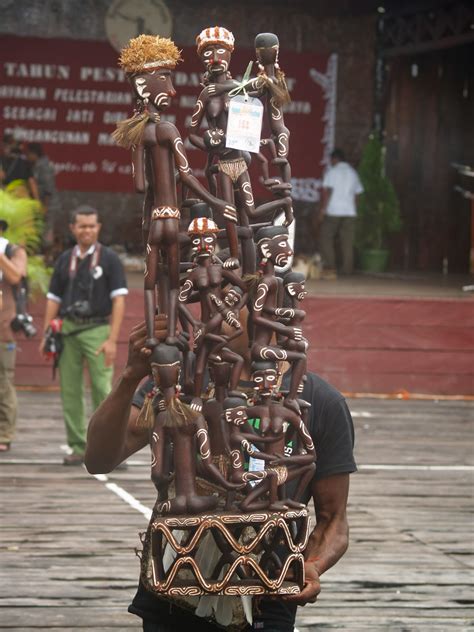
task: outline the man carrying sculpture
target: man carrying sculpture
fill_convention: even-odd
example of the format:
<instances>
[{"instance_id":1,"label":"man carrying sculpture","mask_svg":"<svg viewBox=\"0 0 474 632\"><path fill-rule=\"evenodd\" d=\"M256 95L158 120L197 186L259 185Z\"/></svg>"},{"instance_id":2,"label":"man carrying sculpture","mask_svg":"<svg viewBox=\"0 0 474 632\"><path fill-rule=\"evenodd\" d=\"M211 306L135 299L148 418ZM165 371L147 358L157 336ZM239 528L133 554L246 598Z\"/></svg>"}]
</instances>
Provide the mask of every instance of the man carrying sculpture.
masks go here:
<instances>
[{"instance_id":1,"label":"man carrying sculpture","mask_svg":"<svg viewBox=\"0 0 474 632\"><path fill-rule=\"evenodd\" d=\"M312 496L315 507L317 523L310 537L305 554L305 569L306 583L300 595L258 600L259 613L254 611L253 629L261 629L261 621L265 624L264 630L293 631L297 606L315 602L320 590L320 576L341 558L348 546L348 528L346 509L349 486L349 474L356 469L352 454L353 444L353 423L345 401L339 392L313 373L308 373L302 398L312 404L308 429L317 450L316 473L301 498L306 503ZM85 465L91 473L107 473L149 443L149 430L137 426L136 422L148 390L152 389L152 379L148 380L144 388L139 388L141 382L150 373L149 350L145 348L146 326L142 323L133 328L130 337L127 364L109 396L95 412L89 426ZM145 631L166 632L177 629L216 630L216 626L154 596L141 583L129 610L143 619ZM246 361L241 377L240 390L251 389L249 342L245 331L234 343L239 346L234 350L244 356ZM167 328L166 317L162 316L155 319L155 337L165 340ZM283 378L281 389L288 388L291 376L286 373Z\"/></svg>"},{"instance_id":2,"label":"man carrying sculpture","mask_svg":"<svg viewBox=\"0 0 474 632\"><path fill-rule=\"evenodd\" d=\"M274 267L288 263L291 255L286 228L268 228L257 235L257 249L251 241L250 218L259 217L271 209L254 206L244 160L226 152L217 161L219 179L231 179L219 188L228 206L221 207L207 192L201 197L231 222L236 221L232 189L238 189L240 237L246 237L253 253L242 244L242 272L254 272L255 253L260 255L259 271L236 285L243 299L232 318L240 320L239 335L232 331L232 322L219 318L219 341L243 359L237 389L231 389L219 378L219 390L254 405L244 407L249 417L234 439L233 449L257 459L259 454L268 461L268 482L254 494L255 507L262 506L257 516L233 511L251 491L251 477L240 475L231 481L225 444L231 429L224 413L237 423L235 407L229 400L214 400L212 425L207 419L207 401L212 398L213 386L203 372L203 407L193 410L194 385L178 383L182 351L190 355L187 331L177 334L175 302L170 291L158 304L168 316L155 315L155 302L146 301L146 322L136 326L131 332L127 364L109 396L94 413L89 425L85 464L91 473L107 473L147 444L152 448L152 477L159 494L145 539L139 586L129 610L143 619L144 632L167 632L178 629L213 630L235 622L241 630L260 629L288 632L294 629L297 606L314 602L320 590L319 576L339 560L349 544L346 510L350 473L356 469L353 457L353 424L343 396L314 374L304 375L304 352L282 350L275 341L275 334L304 343L300 328L281 323L279 282L274 286ZM144 191L144 172L149 178L144 220L150 222L150 237L147 243L147 264L154 265L153 282L145 286L148 292L171 276L169 267L180 260L169 256L169 247L180 231L176 220L168 233L168 270L162 265L163 243L158 233L167 231L168 224L153 229L153 213L160 214L163 203L179 213L173 199L159 200L155 195L168 195L158 169L168 169L172 155L184 184L189 170L179 139L173 152L159 136L159 106L168 100L172 89L156 90L153 82L170 83L159 59L139 58L145 73L130 74L135 91L145 108L117 130L133 148L136 181ZM215 26L198 35L198 50L209 71L207 91L198 102L191 124L195 133L205 112L211 127L209 141L225 128L227 95L217 101L217 84L226 84L233 39L227 30ZM221 309L232 280L223 275L209 277L207 268L189 287L191 269L182 287L195 290L183 299L212 292ZM307 524L308 512L297 503L313 497L318 522L307 540L308 531L301 526L293 535L287 525ZM229 270L238 266L234 226L226 225L231 257L212 264ZM200 534L213 535L217 561L197 559L206 547ZM280 557L279 545L267 531L275 527L287 533L286 552ZM291 199L268 202L273 210L284 207L287 223L291 222ZM247 523L256 532L248 546L241 539ZM210 436L221 419L223 442L214 442ZM206 327L217 309L210 305L201 315ZM216 494L226 501L226 510L213 510ZM178 555L165 561L167 546L171 545ZM236 595L241 612L234 611L231 600L227 595ZM190 595L203 595L197 605L186 601ZM273 381L267 397L259 387L260 381L265 386ZM194 140L204 150L204 142L196 132ZM260 596L249 606L248 598L257 591ZM177 280L172 278L169 288L175 294ZM270 566L258 566L263 558Z\"/></svg>"}]
</instances>

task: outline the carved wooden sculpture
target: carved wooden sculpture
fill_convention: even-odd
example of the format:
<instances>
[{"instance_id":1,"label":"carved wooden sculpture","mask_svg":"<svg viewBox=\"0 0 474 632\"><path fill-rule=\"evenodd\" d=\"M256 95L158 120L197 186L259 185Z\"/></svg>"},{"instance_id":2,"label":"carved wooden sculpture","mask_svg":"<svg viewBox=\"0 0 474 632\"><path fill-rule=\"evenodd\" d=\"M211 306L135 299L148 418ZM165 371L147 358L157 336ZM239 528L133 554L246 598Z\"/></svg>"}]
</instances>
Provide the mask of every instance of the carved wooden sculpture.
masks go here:
<instances>
[{"instance_id":1,"label":"carved wooden sculpture","mask_svg":"<svg viewBox=\"0 0 474 632\"><path fill-rule=\"evenodd\" d=\"M238 211L239 225L245 229L239 231L242 241L242 266L245 273L252 273L255 268L255 260L252 233L248 228L251 220L267 216L280 209L284 209L288 225L293 219L292 202L289 195L255 207L251 183L248 171L245 153L239 150L226 147L226 134L229 98L229 91L238 84L229 79L228 69L234 45L234 37L228 30L221 27L209 27L201 32L196 38L198 54L207 70L208 83L199 96L193 113L189 130L189 141L200 149L209 153L216 161L218 194L230 204L234 204L234 188L238 193ZM233 226L226 226L231 256L225 263L226 268L237 267L237 234ZM199 130L204 116L210 128L201 136Z\"/></svg>"},{"instance_id":2,"label":"carved wooden sculpture","mask_svg":"<svg viewBox=\"0 0 474 632\"><path fill-rule=\"evenodd\" d=\"M139 418L149 427L152 456L151 476L159 495L144 545L142 579L150 591L170 595L297 593L303 586L303 555L309 532L308 511L299 503L315 470L315 450L303 419L310 405L298 399L306 369L307 342L302 334L304 279L291 273L282 281L275 276L275 267L285 267L292 254L286 226L265 226L253 234L252 222L283 209L287 224L292 221L288 151L289 133L284 125L281 107L288 95L278 64L278 39L273 34L259 34L256 43L260 74L250 83L267 108L274 164L280 176L265 183L277 198L255 209L248 167L250 155L225 146L230 92L237 85L228 72L234 41L232 34L221 26L202 30L197 39L198 53L206 68L205 87L199 97L191 120L190 141L208 154L208 170L215 173L217 198L200 185L192 174L180 134L173 125L160 119L175 93L170 73L179 60L179 51L171 40L147 35L136 37L122 50L121 62L137 98L138 108L131 118L119 124L114 136L119 144L132 149L135 189L145 191L143 230L146 246L145 294L146 346L152 349L150 364L155 386ZM181 184L193 191L199 201L191 206L189 226L180 226L181 212L174 168ZM223 216L230 257L220 259L216 249L219 229L208 206ZM253 396L246 398L239 390L240 375L247 355L254 361L252 373ZM168 314L166 342L158 344L153 329L156 307ZM282 404L279 389L280 365L287 361L292 365L289 390ZM195 355L193 379L185 378L186 392L182 394L179 380L183 365L190 366L191 347ZM200 126L204 116L210 128L201 135ZM187 242L191 249L191 263L184 252ZM250 331L244 327L249 307ZM239 237L243 256L239 261ZM258 429L250 424L258 418ZM189 198L181 207L192 205ZM260 264L255 274L256 256Z\"/></svg>"},{"instance_id":3,"label":"carved wooden sculpture","mask_svg":"<svg viewBox=\"0 0 474 632\"><path fill-rule=\"evenodd\" d=\"M272 33L259 33L255 39L255 47L259 70L258 76L251 82L250 87L263 97L265 105L265 110L271 133L271 139L262 139L262 145L270 148L272 159L271 164L279 167L281 178L281 183L269 180L268 185L274 190L288 191L291 187L291 169L288 160L290 133L284 122L283 105L291 101L284 77L278 63L279 47L278 37Z\"/></svg>"},{"instance_id":4,"label":"carved wooden sculpture","mask_svg":"<svg viewBox=\"0 0 474 632\"><path fill-rule=\"evenodd\" d=\"M260 229L256 234L257 250L260 256L260 274L256 286L252 309L252 318L254 326L254 334L251 354L253 360L290 361L293 367L289 392L285 404L299 411L296 399L297 391L304 374L306 365L306 354L301 351L286 350L272 342L274 333L298 341L303 341L302 329L298 327L291 327L283 324L278 321L282 309L278 302L278 293L279 283L274 274L274 266L285 266L293 252L288 242L288 230L282 226L273 226Z\"/></svg>"},{"instance_id":5,"label":"carved wooden sculpture","mask_svg":"<svg viewBox=\"0 0 474 632\"><path fill-rule=\"evenodd\" d=\"M172 83L171 72L180 59L179 51L170 39L143 35L134 39L122 50L120 62L143 108L132 117L119 124L114 135L115 140L124 147L132 148L136 189L145 191L145 170L149 181L153 181L153 206L145 218L145 224L150 223L146 249L145 288L145 315L148 336L147 344L151 349L159 342L154 338L153 327L156 304L155 290L158 280L169 279L169 288L167 297L161 287L160 308L165 304L168 314L168 344L176 344L177 306L179 287L179 228L180 210L177 205L177 194L174 170L176 166L181 182L194 191L198 196L206 201L229 222L235 222L236 217L234 208L209 194L193 175L189 166L183 142L176 127L169 122L161 120L161 112L166 109L175 93ZM164 266L166 260L166 273Z\"/></svg>"},{"instance_id":6,"label":"carved wooden sculpture","mask_svg":"<svg viewBox=\"0 0 474 632\"><path fill-rule=\"evenodd\" d=\"M283 307L278 309L277 314L280 321L288 326L302 329L304 320L306 316L306 312L299 307L301 303L307 295L305 288L305 277L302 273L294 272L288 272L283 279L284 296L283 301ZM297 340L290 338L281 337L278 338L279 345L286 350L305 354L303 379L298 388L298 392L302 392L306 375L307 362L306 358L306 354L308 347L308 342L303 336L301 340Z\"/></svg>"},{"instance_id":7,"label":"carved wooden sculpture","mask_svg":"<svg viewBox=\"0 0 474 632\"><path fill-rule=\"evenodd\" d=\"M238 275L224 267L214 256L218 228L211 218L205 204L197 204L193 210L195 216L188 228L196 265L188 274L179 294L180 310L193 326L196 355L195 378L195 389L196 403L192 406L201 406L197 400L201 397L204 373L209 356L213 352L216 360L223 359L233 364L232 386L235 389L243 362L241 358L225 346L229 339L222 336L221 327L224 320L240 333L241 325L234 311L246 301L246 286ZM242 293L238 304L232 309L224 303L222 283L229 283L241 289ZM198 321L187 308L185 304L194 291L199 292L200 318ZM222 348L216 350L216 345Z\"/></svg>"},{"instance_id":8,"label":"carved wooden sculpture","mask_svg":"<svg viewBox=\"0 0 474 632\"><path fill-rule=\"evenodd\" d=\"M201 466L210 479L227 489L236 489L240 486L227 481L216 466L212 463L208 430L203 416L195 413L180 402L177 387L181 362L181 355L177 347L161 344L154 348L151 358L152 371L163 397L164 407L156 416L152 432L152 479L156 486L160 486L170 478L170 473L164 470L164 456L167 443L173 443L173 474L176 494L173 499L164 501L158 508L162 514L192 514L215 509L219 498L213 496L198 496L196 486L196 471L197 455L199 454Z\"/></svg>"}]
</instances>

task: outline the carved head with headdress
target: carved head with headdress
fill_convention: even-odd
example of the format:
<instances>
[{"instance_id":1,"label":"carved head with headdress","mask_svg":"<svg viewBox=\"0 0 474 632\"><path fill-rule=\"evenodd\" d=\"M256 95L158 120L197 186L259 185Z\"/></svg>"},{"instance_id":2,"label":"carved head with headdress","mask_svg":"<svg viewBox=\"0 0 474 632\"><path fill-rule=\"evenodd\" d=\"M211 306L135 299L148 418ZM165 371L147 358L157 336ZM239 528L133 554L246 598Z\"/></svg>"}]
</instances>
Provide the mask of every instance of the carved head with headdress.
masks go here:
<instances>
[{"instance_id":1,"label":"carved head with headdress","mask_svg":"<svg viewBox=\"0 0 474 632\"><path fill-rule=\"evenodd\" d=\"M206 28L196 37L197 51L203 62L208 73L226 73L228 70L232 51L234 50L234 44L235 40L233 34L224 27L215 26Z\"/></svg>"},{"instance_id":2,"label":"carved head with headdress","mask_svg":"<svg viewBox=\"0 0 474 632\"><path fill-rule=\"evenodd\" d=\"M181 59L180 52L172 40L158 36L146 35L141 35L130 40L128 44L122 49L119 60L119 64L126 74L133 88L139 104L138 109L131 118L119 123L113 135L114 140L121 146L127 148L138 145L142 142L145 127L149 120L159 122L160 118L160 111L168 107L171 102L171 98L176 94L172 83L171 72Z\"/></svg>"},{"instance_id":3,"label":"carved head with headdress","mask_svg":"<svg viewBox=\"0 0 474 632\"><path fill-rule=\"evenodd\" d=\"M187 232L191 239L191 245L194 256L198 258L205 257L209 257L213 255L216 247L216 239L219 228L213 219L212 212L208 205L202 202L193 205L190 210L190 216L191 220Z\"/></svg>"}]
</instances>

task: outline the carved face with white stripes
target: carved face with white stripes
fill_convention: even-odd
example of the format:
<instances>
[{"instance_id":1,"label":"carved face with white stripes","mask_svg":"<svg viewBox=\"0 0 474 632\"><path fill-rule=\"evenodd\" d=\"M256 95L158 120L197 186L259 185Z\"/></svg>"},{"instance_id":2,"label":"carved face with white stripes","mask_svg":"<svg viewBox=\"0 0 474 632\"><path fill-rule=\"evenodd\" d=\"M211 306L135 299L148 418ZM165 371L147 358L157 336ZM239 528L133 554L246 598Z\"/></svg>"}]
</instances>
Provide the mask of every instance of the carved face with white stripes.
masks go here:
<instances>
[{"instance_id":1,"label":"carved face with white stripes","mask_svg":"<svg viewBox=\"0 0 474 632\"><path fill-rule=\"evenodd\" d=\"M228 307L232 308L236 306L239 302L239 301L242 297L242 296L235 288L231 287L227 292L225 296L224 301Z\"/></svg>"},{"instance_id":2,"label":"carved face with white stripes","mask_svg":"<svg viewBox=\"0 0 474 632\"><path fill-rule=\"evenodd\" d=\"M307 294L305 287L305 282L298 283L294 282L295 283L289 283L284 287L290 296L295 297L300 301L304 300Z\"/></svg>"},{"instance_id":3,"label":"carved face with white stripes","mask_svg":"<svg viewBox=\"0 0 474 632\"><path fill-rule=\"evenodd\" d=\"M275 390L277 386L278 380L278 373L276 369L272 369L268 368L263 370L255 370L252 374L253 389L260 395L271 395Z\"/></svg>"},{"instance_id":4,"label":"carved face with white stripes","mask_svg":"<svg viewBox=\"0 0 474 632\"><path fill-rule=\"evenodd\" d=\"M216 237L215 233L208 232L210 233L198 233L190 234L192 250L193 254L195 258L206 258L211 256L215 252L216 242Z\"/></svg>"},{"instance_id":5,"label":"carved face with white stripes","mask_svg":"<svg viewBox=\"0 0 474 632\"><path fill-rule=\"evenodd\" d=\"M227 72L230 63L231 53L228 49L218 42L218 43L209 45L202 49L199 55L207 71L211 74L218 74Z\"/></svg>"},{"instance_id":6,"label":"carved face with white stripes","mask_svg":"<svg viewBox=\"0 0 474 632\"><path fill-rule=\"evenodd\" d=\"M225 410L224 414L226 422L232 425L238 426L242 426L246 422L248 418L245 406L237 406L239 407L232 408Z\"/></svg>"},{"instance_id":7,"label":"carved face with white stripes","mask_svg":"<svg viewBox=\"0 0 474 632\"><path fill-rule=\"evenodd\" d=\"M176 95L172 81L170 69L157 69L149 72L134 75L132 78L132 84L139 99L146 105L149 103L153 104L158 110L165 110L171 103L171 98Z\"/></svg>"},{"instance_id":8,"label":"carved face with white stripes","mask_svg":"<svg viewBox=\"0 0 474 632\"><path fill-rule=\"evenodd\" d=\"M285 267L289 262L293 252L288 240L288 235L281 234L275 236L272 238L266 238L262 239L258 242L258 246L263 257L271 261L275 265L279 267Z\"/></svg>"}]
</instances>

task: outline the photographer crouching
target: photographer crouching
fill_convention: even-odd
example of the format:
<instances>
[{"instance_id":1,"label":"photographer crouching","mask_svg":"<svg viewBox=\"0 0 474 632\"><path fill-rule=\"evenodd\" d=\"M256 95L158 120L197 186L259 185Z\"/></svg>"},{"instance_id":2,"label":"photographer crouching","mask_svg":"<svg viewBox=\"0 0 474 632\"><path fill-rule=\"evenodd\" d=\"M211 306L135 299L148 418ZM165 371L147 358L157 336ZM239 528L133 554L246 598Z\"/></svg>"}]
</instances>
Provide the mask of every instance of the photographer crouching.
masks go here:
<instances>
[{"instance_id":1,"label":"photographer crouching","mask_svg":"<svg viewBox=\"0 0 474 632\"><path fill-rule=\"evenodd\" d=\"M24 249L11 243L3 236L8 227L8 223L0 218L0 363L0 453L8 452L15 432L17 413L17 401L16 392L13 382L16 357L16 344L13 331L23 331L27 336L36 334L36 332L26 311L22 314L18 312L17 305L22 280L26 278L27 270L27 255ZM27 331L22 326L24 320Z\"/></svg>"},{"instance_id":2,"label":"photographer crouching","mask_svg":"<svg viewBox=\"0 0 474 632\"><path fill-rule=\"evenodd\" d=\"M83 367L85 361L89 370L93 406L95 410L111 390L113 368L117 347L117 341L125 307L125 296L128 292L123 267L117 255L98 241L100 226L97 209L82 205L73 212L70 229L78 244L63 253L56 262L48 293L44 323L44 336L39 349L45 355L51 354L51 348L60 353L58 364L63 411L68 444L72 452L64 458L64 465L82 465L86 442L86 422L84 406Z\"/></svg>"}]
</instances>

